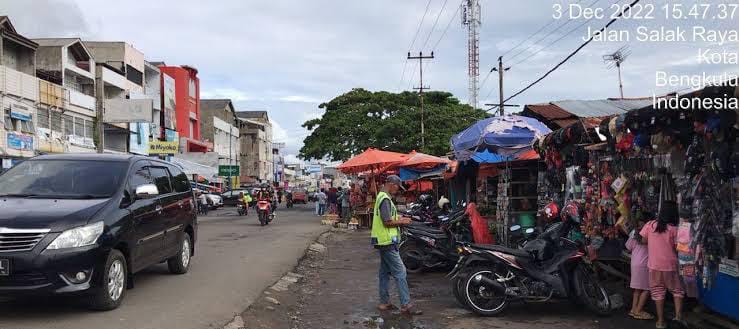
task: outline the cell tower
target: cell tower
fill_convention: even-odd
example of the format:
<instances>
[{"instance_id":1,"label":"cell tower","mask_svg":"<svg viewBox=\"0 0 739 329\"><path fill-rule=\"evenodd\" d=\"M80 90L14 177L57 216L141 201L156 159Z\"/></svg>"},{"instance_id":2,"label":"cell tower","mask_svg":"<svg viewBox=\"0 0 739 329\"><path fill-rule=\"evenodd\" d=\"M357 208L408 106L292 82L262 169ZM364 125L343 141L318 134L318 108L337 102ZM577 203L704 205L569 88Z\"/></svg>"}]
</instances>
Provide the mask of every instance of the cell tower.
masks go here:
<instances>
[{"instance_id":1,"label":"cell tower","mask_svg":"<svg viewBox=\"0 0 739 329\"><path fill-rule=\"evenodd\" d=\"M468 104L478 109L479 77L479 31L481 23L481 14L480 5L478 0L464 0L461 5L461 15L462 25L467 27L468 31L468 55L469 99Z\"/></svg>"},{"instance_id":2,"label":"cell tower","mask_svg":"<svg viewBox=\"0 0 739 329\"><path fill-rule=\"evenodd\" d=\"M621 99L625 98L624 97L623 86L622 82L621 69L621 65L628 57L631 53L631 51L626 45L613 53L603 56L604 62L608 63L608 69L613 69L611 68L616 67L618 71L619 86L620 90Z\"/></svg>"}]
</instances>

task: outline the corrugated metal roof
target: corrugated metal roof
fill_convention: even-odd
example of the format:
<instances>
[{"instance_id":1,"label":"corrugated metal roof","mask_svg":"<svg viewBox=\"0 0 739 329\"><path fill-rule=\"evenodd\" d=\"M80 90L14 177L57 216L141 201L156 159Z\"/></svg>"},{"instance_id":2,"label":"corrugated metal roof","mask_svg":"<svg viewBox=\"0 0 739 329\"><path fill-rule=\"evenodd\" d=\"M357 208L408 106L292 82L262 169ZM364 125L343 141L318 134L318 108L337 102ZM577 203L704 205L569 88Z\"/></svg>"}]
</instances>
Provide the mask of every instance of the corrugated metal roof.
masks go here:
<instances>
[{"instance_id":1,"label":"corrugated metal roof","mask_svg":"<svg viewBox=\"0 0 739 329\"><path fill-rule=\"evenodd\" d=\"M202 110L209 111L221 110L225 108L231 103L231 99L201 99L200 101Z\"/></svg>"},{"instance_id":2,"label":"corrugated metal roof","mask_svg":"<svg viewBox=\"0 0 739 329\"><path fill-rule=\"evenodd\" d=\"M568 118L573 116L572 114L553 104L533 104L531 105L527 105L526 107L533 112L534 112L549 120L560 119Z\"/></svg>"},{"instance_id":3,"label":"corrugated metal roof","mask_svg":"<svg viewBox=\"0 0 739 329\"><path fill-rule=\"evenodd\" d=\"M621 114L633 110L642 108L651 105L651 99L607 99L605 100L569 100L552 102L552 104L556 105L562 109L578 117L600 117Z\"/></svg>"}]
</instances>

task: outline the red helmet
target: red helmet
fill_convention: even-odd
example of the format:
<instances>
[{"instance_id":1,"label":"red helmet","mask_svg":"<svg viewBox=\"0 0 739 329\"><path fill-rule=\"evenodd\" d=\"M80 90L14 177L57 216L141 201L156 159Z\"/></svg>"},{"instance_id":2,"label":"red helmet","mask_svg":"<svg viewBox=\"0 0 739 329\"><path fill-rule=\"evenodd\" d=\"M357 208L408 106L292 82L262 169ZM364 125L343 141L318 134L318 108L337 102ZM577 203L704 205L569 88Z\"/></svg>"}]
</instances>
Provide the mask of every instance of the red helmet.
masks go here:
<instances>
[{"instance_id":1,"label":"red helmet","mask_svg":"<svg viewBox=\"0 0 739 329\"><path fill-rule=\"evenodd\" d=\"M559 210L558 205L554 202L550 202L543 210L544 216L546 220L550 222L555 220L559 215Z\"/></svg>"},{"instance_id":2,"label":"red helmet","mask_svg":"<svg viewBox=\"0 0 739 329\"><path fill-rule=\"evenodd\" d=\"M561 215L563 221L572 221L576 223L581 223L581 210L580 206L577 202L573 201L569 201L565 206Z\"/></svg>"}]
</instances>

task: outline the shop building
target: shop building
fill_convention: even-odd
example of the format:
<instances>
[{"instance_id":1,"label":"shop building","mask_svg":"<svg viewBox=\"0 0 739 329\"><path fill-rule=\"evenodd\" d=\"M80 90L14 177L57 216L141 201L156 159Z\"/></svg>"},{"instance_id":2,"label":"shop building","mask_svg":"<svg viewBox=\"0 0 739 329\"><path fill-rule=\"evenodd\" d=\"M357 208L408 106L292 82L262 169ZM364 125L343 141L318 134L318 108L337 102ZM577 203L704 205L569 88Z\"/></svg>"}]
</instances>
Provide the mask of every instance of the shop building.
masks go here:
<instances>
[{"instance_id":1,"label":"shop building","mask_svg":"<svg viewBox=\"0 0 739 329\"><path fill-rule=\"evenodd\" d=\"M37 113L37 130L38 140L37 151L43 153L76 153L95 152L94 133L94 124L96 116L95 99L95 62L90 52L81 40L77 38L44 38L33 40L39 44L36 54L36 73L39 80L39 107Z\"/></svg>"},{"instance_id":2,"label":"shop building","mask_svg":"<svg viewBox=\"0 0 739 329\"><path fill-rule=\"evenodd\" d=\"M3 118L0 127L0 157L2 161L2 170L7 169L17 162L35 155L35 147L38 139L35 133L35 119L39 97L39 83L36 77L36 64L35 55L38 44L18 33L7 16L0 16L0 108Z\"/></svg>"},{"instance_id":3,"label":"shop building","mask_svg":"<svg viewBox=\"0 0 739 329\"><path fill-rule=\"evenodd\" d=\"M219 166L235 166L240 168L239 149L239 127L242 123L237 119L235 109L230 99L203 99L201 102L201 136L204 142L213 142L213 152L217 154ZM233 176L223 176L222 178L226 180L231 179L231 186L239 186L239 175Z\"/></svg>"},{"instance_id":4,"label":"shop building","mask_svg":"<svg viewBox=\"0 0 739 329\"><path fill-rule=\"evenodd\" d=\"M180 147L180 152L207 152L212 149L212 145L206 143L201 140L200 122L201 118L200 107L200 89L197 69L189 66L169 66L163 65L159 67L163 77L162 82L162 88L165 94L165 122L168 118L167 106L171 106L171 102L167 96L171 87L167 81L171 78L174 83L174 97L175 121L168 124L174 127L179 137ZM168 128L166 121L165 128Z\"/></svg>"},{"instance_id":5,"label":"shop building","mask_svg":"<svg viewBox=\"0 0 739 329\"><path fill-rule=\"evenodd\" d=\"M236 115L240 120L241 124L240 129L240 147L241 179L242 183L253 183L273 181L274 177L274 173L272 133L272 126L268 117L267 111L237 111Z\"/></svg>"},{"instance_id":6,"label":"shop building","mask_svg":"<svg viewBox=\"0 0 739 329\"><path fill-rule=\"evenodd\" d=\"M96 95L98 110L98 117L102 117L103 126L102 133L102 152L146 154L148 148L149 124L151 120L154 100L144 97L144 79L145 63L143 53L126 42L114 42L84 41L85 46L90 50L96 63Z\"/></svg>"}]
</instances>

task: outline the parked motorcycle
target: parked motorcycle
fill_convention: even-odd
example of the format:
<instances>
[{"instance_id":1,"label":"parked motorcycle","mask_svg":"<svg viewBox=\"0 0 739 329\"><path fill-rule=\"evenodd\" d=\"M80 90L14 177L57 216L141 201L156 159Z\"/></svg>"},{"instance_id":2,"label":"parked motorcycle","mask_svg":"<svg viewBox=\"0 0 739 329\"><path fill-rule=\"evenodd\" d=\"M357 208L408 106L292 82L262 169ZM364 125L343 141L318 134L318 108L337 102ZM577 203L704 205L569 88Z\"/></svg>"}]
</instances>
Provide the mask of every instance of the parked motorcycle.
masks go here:
<instances>
[{"instance_id":1,"label":"parked motorcycle","mask_svg":"<svg viewBox=\"0 0 739 329\"><path fill-rule=\"evenodd\" d=\"M399 248L401 257L408 273L416 273L437 268L449 268L455 263L459 256L455 248L457 241L471 241L471 233L470 222L464 208L456 210L450 217L440 217L438 228L426 223L416 222L402 229L402 240Z\"/></svg>"},{"instance_id":2,"label":"parked motorcycle","mask_svg":"<svg viewBox=\"0 0 739 329\"><path fill-rule=\"evenodd\" d=\"M273 220L274 216L272 209L272 202L265 200L259 200L257 203L257 212L259 221L261 226L267 225Z\"/></svg>"},{"instance_id":3,"label":"parked motorcycle","mask_svg":"<svg viewBox=\"0 0 739 329\"><path fill-rule=\"evenodd\" d=\"M458 251L461 255L455 267L449 275L452 279L452 289L457 300L479 315L492 316L502 313L510 302L519 300L527 302L544 302L554 298L568 298L600 315L611 314L611 304L608 294L597 278L592 266L584 257L585 253L581 245L566 238L570 230L579 224L579 217L568 213L561 223L553 224L543 233L523 247L514 249L496 245L459 244Z\"/></svg>"}]
</instances>

